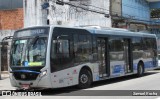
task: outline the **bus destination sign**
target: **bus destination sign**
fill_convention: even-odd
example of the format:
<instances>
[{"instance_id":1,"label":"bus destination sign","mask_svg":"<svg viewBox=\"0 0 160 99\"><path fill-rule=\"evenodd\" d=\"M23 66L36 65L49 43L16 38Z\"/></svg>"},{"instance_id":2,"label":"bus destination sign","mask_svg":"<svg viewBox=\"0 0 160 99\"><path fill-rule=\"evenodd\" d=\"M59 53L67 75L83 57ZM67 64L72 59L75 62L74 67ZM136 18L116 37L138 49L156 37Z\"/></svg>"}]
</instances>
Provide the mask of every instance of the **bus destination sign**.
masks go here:
<instances>
[{"instance_id":1,"label":"bus destination sign","mask_svg":"<svg viewBox=\"0 0 160 99\"><path fill-rule=\"evenodd\" d=\"M14 37L19 37L32 36L44 35L49 33L49 30L48 32L49 28L35 28L33 29L26 29L18 31L14 34Z\"/></svg>"}]
</instances>

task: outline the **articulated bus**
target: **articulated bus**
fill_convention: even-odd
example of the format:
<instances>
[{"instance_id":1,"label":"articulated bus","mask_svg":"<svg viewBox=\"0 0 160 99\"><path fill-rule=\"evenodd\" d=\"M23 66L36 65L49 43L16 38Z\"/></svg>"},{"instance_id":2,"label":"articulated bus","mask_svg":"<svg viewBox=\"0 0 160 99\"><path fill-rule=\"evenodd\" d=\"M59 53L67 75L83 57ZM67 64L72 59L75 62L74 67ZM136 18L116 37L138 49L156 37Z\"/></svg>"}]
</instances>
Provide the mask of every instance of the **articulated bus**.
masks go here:
<instances>
[{"instance_id":1,"label":"articulated bus","mask_svg":"<svg viewBox=\"0 0 160 99\"><path fill-rule=\"evenodd\" d=\"M15 32L13 37L10 58L10 65L9 70L11 85L18 88L22 89L49 88L55 88L66 87L76 85L80 88L86 88L90 86L93 82L123 76L136 74L140 76L144 74L146 71L156 69L158 65L156 36L154 34L150 34L138 32L132 32L128 30L119 29L111 28L101 28L79 27L74 27L52 26L36 26L22 29Z\"/></svg>"}]
</instances>

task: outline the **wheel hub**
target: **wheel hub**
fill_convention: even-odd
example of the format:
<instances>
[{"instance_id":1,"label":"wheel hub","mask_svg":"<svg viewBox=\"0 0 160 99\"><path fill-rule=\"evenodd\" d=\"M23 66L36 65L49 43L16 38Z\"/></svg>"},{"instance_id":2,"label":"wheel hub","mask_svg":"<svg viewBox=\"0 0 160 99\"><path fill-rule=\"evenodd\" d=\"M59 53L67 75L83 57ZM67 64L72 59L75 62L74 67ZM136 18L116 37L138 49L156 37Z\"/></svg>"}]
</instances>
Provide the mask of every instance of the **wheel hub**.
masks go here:
<instances>
[{"instance_id":1,"label":"wheel hub","mask_svg":"<svg viewBox=\"0 0 160 99\"><path fill-rule=\"evenodd\" d=\"M82 81L80 82L84 84L85 82L86 84L88 80L88 76L86 74L82 74L80 80Z\"/></svg>"}]
</instances>

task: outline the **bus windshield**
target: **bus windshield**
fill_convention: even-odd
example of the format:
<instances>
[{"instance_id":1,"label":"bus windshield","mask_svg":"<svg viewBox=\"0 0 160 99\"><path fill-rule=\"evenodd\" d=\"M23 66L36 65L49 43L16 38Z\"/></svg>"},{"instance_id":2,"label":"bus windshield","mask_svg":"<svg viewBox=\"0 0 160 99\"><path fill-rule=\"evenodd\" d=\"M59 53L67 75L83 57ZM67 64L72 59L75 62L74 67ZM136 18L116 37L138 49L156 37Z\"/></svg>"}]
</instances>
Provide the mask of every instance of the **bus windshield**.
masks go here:
<instances>
[{"instance_id":1,"label":"bus windshield","mask_svg":"<svg viewBox=\"0 0 160 99\"><path fill-rule=\"evenodd\" d=\"M43 66L45 65L46 57L47 40L47 37L34 37L36 38L22 39L18 39L13 41L11 53L11 66Z\"/></svg>"}]
</instances>

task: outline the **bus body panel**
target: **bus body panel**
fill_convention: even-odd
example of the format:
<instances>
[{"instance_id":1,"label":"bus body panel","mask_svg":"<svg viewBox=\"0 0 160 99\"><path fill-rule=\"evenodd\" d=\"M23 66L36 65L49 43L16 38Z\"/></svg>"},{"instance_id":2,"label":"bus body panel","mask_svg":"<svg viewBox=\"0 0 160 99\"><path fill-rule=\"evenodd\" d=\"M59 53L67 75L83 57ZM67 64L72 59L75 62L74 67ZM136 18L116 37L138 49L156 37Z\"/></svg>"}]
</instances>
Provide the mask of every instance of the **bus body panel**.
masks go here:
<instances>
[{"instance_id":1,"label":"bus body panel","mask_svg":"<svg viewBox=\"0 0 160 99\"><path fill-rule=\"evenodd\" d=\"M50 82L50 78L49 73L42 77L37 77L37 79L36 80L24 81L20 80L16 80L12 73L10 73L10 80L13 87L23 88L22 87L22 85L29 85L30 88L51 88L52 86Z\"/></svg>"},{"instance_id":2,"label":"bus body panel","mask_svg":"<svg viewBox=\"0 0 160 99\"><path fill-rule=\"evenodd\" d=\"M79 78L80 70L84 67L86 66L90 68L92 73L93 79L93 81L105 80L104 79L100 79L99 74L98 64L97 63L91 64L93 63L85 63L87 64L82 64L71 68L59 71L52 73L51 74L51 80L53 88L66 87L76 85L79 83Z\"/></svg>"}]
</instances>

